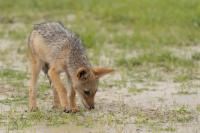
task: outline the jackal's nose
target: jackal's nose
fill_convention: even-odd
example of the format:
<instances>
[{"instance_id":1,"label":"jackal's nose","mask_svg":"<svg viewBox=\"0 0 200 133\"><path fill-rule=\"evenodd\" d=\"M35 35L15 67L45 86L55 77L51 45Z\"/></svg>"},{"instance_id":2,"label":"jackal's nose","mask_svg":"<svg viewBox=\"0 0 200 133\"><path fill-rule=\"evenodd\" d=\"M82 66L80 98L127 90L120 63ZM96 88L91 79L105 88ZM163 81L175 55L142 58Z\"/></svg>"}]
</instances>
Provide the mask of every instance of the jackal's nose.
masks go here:
<instances>
[{"instance_id":1,"label":"jackal's nose","mask_svg":"<svg viewBox=\"0 0 200 133\"><path fill-rule=\"evenodd\" d=\"M94 105L91 105L89 109L90 109L90 110L95 108Z\"/></svg>"}]
</instances>

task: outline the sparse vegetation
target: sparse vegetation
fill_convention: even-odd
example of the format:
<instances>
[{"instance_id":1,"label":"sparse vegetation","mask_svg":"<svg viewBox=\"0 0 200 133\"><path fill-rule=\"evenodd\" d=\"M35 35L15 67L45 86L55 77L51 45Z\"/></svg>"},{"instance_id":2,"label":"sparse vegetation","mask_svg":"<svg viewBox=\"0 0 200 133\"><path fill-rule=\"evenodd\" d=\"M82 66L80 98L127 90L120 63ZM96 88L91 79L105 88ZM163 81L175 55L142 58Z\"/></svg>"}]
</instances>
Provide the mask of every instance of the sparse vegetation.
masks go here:
<instances>
[{"instance_id":1,"label":"sparse vegetation","mask_svg":"<svg viewBox=\"0 0 200 133\"><path fill-rule=\"evenodd\" d=\"M200 53L196 53L192 55L192 59L195 60L200 61Z\"/></svg>"},{"instance_id":2,"label":"sparse vegetation","mask_svg":"<svg viewBox=\"0 0 200 133\"><path fill-rule=\"evenodd\" d=\"M197 91L190 82L188 83L189 82L185 82L183 83L182 83L178 89L178 90L177 94L182 95L188 95L193 94L197 94Z\"/></svg>"},{"instance_id":3,"label":"sparse vegetation","mask_svg":"<svg viewBox=\"0 0 200 133\"><path fill-rule=\"evenodd\" d=\"M148 88L139 88L133 87L128 89L129 92L134 94L141 93L144 91L148 91Z\"/></svg>"},{"instance_id":4,"label":"sparse vegetation","mask_svg":"<svg viewBox=\"0 0 200 133\"><path fill-rule=\"evenodd\" d=\"M118 61L118 65L124 65L126 67L130 68L136 66L147 65L154 64L158 67L163 67L167 69L172 70L177 69L177 67L192 67L194 66L194 62L193 64L192 60L184 59L179 58L175 56L170 52L166 51L162 52L164 51L157 52L153 51L155 52L148 53L142 54L144 55L139 55L138 57L129 59L121 59Z\"/></svg>"},{"instance_id":5,"label":"sparse vegetation","mask_svg":"<svg viewBox=\"0 0 200 133\"><path fill-rule=\"evenodd\" d=\"M147 110L149 109L143 110L139 110L139 111L136 116L135 123L139 126L144 125L144 124L153 129L153 130L160 131L176 131L176 128L171 126L165 127L166 122L167 123L170 124L178 122L179 123L183 123L193 121L195 117L195 113L192 111L188 109L189 108L185 106L181 106L174 109L168 110L169 109L162 110L164 109L153 109Z\"/></svg>"},{"instance_id":6,"label":"sparse vegetation","mask_svg":"<svg viewBox=\"0 0 200 133\"><path fill-rule=\"evenodd\" d=\"M26 73L22 71L15 70L11 69L1 69L0 74L1 79L7 79L11 80L12 79L19 80L23 80L28 78Z\"/></svg>"},{"instance_id":7,"label":"sparse vegetation","mask_svg":"<svg viewBox=\"0 0 200 133\"><path fill-rule=\"evenodd\" d=\"M196 109L198 109L196 110L200 112L200 105L197 105Z\"/></svg>"},{"instance_id":8,"label":"sparse vegetation","mask_svg":"<svg viewBox=\"0 0 200 133\"><path fill-rule=\"evenodd\" d=\"M188 80L192 80L192 79L191 75L187 75L183 74L185 75L182 74L181 75L177 75L174 79L175 82L187 82Z\"/></svg>"}]
</instances>

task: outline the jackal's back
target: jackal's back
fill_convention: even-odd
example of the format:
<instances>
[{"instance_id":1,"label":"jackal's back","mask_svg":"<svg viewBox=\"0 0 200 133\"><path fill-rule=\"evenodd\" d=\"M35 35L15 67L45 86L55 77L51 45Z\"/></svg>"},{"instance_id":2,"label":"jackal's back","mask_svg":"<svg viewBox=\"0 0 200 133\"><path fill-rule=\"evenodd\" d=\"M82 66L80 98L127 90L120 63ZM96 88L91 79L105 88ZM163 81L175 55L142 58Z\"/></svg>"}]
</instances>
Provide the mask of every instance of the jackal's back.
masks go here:
<instances>
[{"instance_id":1,"label":"jackal's back","mask_svg":"<svg viewBox=\"0 0 200 133\"><path fill-rule=\"evenodd\" d=\"M48 57L44 58L43 60L48 63L50 63L60 58L63 58L68 68L73 70L83 66L87 67L91 66L86 55L85 50L81 41L77 35L70 30L66 28L65 28L63 24L59 22L46 22L48 23L44 23L36 24L34 27L29 39L29 47L31 48L33 52L37 53L36 44L34 44L34 39L39 37L42 42L39 46L37 44L37 47L43 47L43 51L38 52L39 55L40 53L43 57L44 56L48 54ZM46 48L49 51L43 54L43 56L42 53Z\"/></svg>"}]
</instances>

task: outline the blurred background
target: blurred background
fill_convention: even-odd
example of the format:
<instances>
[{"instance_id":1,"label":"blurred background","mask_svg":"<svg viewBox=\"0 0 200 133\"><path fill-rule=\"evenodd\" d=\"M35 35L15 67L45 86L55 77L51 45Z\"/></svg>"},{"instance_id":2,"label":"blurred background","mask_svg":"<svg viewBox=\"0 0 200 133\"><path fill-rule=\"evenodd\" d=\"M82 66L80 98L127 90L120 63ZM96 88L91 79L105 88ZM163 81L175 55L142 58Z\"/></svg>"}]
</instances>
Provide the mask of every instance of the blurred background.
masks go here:
<instances>
[{"instance_id":1,"label":"blurred background","mask_svg":"<svg viewBox=\"0 0 200 133\"><path fill-rule=\"evenodd\" d=\"M181 1L166 0L162 1L158 0L147 1L149 0L136 1L128 0L121 1L121 0L112 1L114 0L105 0L100 1L96 0L76 0L78 1L62 0L57 1L49 0L45 0L41 1L37 0L22 0L18 1L8 0L0 0L0 6L1 10L0 15L0 34L1 40L7 40L14 41L21 44L15 49L19 52L25 51L27 37L32 28L33 24L34 24L46 21L61 21L64 25L80 35L87 48L91 49L95 49L95 54L98 58L103 46L108 50L108 55L111 51L115 53L122 48L124 52L120 52L116 55L125 55L133 53L139 49L146 50L153 50L154 48L162 50L166 47L171 47L194 46L199 44L200 38L200 34L199 30L200 24L200 6L198 0L179 0ZM5 51L1 51L2 54L6 54Z\"/></svg>"}]
</instances>

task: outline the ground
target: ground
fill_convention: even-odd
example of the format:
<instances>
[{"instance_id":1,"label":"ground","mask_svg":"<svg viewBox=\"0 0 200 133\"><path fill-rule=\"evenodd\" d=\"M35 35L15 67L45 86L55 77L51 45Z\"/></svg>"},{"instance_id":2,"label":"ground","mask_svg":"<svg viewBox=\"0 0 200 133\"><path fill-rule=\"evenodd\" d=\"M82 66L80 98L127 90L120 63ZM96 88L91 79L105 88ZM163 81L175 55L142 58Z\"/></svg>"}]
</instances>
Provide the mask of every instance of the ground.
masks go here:
<instances>
[{"instance_id":1,"label":"ground","mask_svg":"<svg viewBox=\"0 0 200 133\"><path fill-rule=\"evenodd\" d=\"M142 133L151 132L155 133L159 132L196 133L200 132L200 22L200 0L181 0L177 1L171 0L142 0L138 1L124 0L125 1L117 0L85 0L69 1L61 0L57 2L44 0L43 1L35 0L31 1L21 0L15 3L11 0L0 0L0 67L0 132L64 132L123 132L130 133L135 132ZM78 34L83 41L87 50L88 57L94 66L113 67L116 71L112 74L101 79L95 102L96 110L89 111L85 109L79 101L80 112L75 114L68 114L58 110L52 109L52 91L48 84L47 78L41 73L39 82L38 97L39 110L35 112L28 112L28 85L30 77L30 69L27 56L27 38L32 28L33 24L46 21L61 21L67 27ZM63 75L63 83L67 83Z\"/></svg>"}]
</instances>

